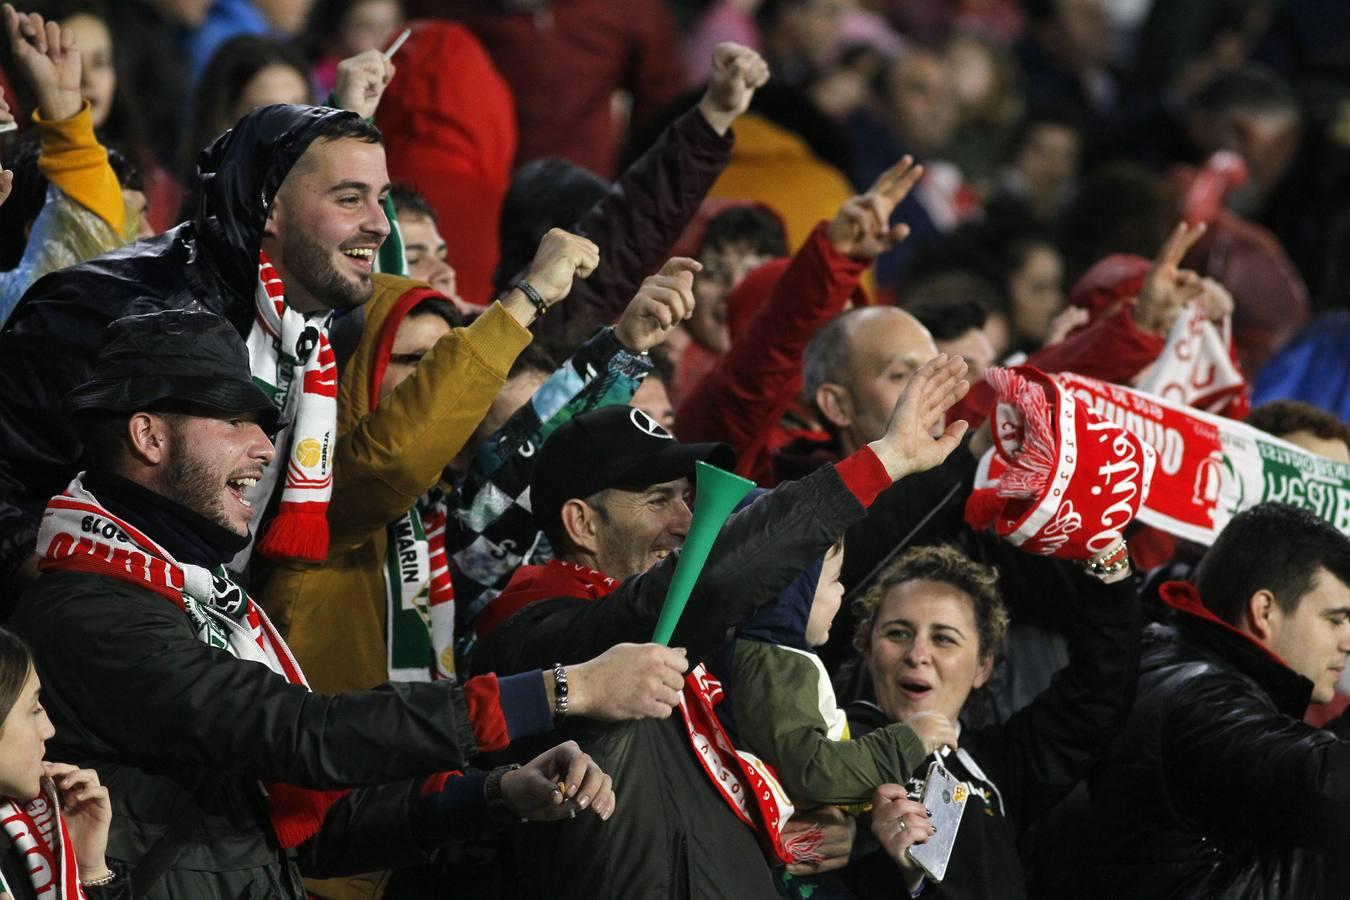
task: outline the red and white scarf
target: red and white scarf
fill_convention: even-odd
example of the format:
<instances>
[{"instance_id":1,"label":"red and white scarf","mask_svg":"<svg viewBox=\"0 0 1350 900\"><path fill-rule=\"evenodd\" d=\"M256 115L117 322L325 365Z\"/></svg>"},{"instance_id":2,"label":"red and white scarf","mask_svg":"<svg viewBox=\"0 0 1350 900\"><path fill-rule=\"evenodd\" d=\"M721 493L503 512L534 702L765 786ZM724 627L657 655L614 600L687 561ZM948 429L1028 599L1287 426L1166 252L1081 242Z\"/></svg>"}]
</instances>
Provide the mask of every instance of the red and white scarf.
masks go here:
<instances>
[{"instance_id":1,"label":"red and white scarf","mask_svg":"<svg viewBox=\"0 0 1350 900\"><path fill-rule=\"evenodd\" d=\"M785 839L781 830L795 811L772 767L755 755L735 748L715 712L715 707L723 701L722 683L700 663L685 679L680 701L680 710L693 751L713 787L741 821L754 831L768 857L786 864L823 860L818 848L823 834L818 825ZM600 600L620 585L618 581L588 567L554 559L544 566L529 567L526 594L530 600L513 602L510 585L498 600L507 600L513 611L538 600L562 596Z\"/></svg>"},{"instance_id":2,"label":"red and white scarf","mask_svg":"<svg viewBox=\"0 0 1350 900\"><path fill-rule=\"evenodd\" d=\"M255 295L255 319L247 341L252 376L290 423L276 439L278 453L247 497L257 517L265 510L284 465L285 481L277 513L258 546L270 558L326 559L329 536L327 512L332 492L332 471L337 419L337 366L327 333L331 315L307 316L287 307L282 279L265 254L259 253L259 280Z\"/></svg>"},{"instance_id":3,"label":"red and white scarf","mask_svg":"<svg viewBox=\"0 0 1350 900\"><path fill-rule=\"evenodd\" d=\"M194 626L199 640L242 659L261 663L291 683L309 687L296 660L262 609L231 579L221 565L213 570L176 561L167 551L138 529L109 512L84 487L78 475L64 493L52 498L45 510L38 538L39 571L82 571L123 581L158 594L182 610ZM279 842L287 849L298 845L318 832L327 810L344 792L314 791L280 783L260 785L267 800L269 816Z\"/></svg>"},{"instance_id":4,"label":"red and white scarf","mask_svg":"<svg viewBox=\"0 0 1350 900\"><path fill-rule=\"evenodd\" d=\"M51 779L44 777L41 781L41 794L23 806L11 799L0 800L0 824L27 866L34 891L39 900L82 900L86 897L79 879L78 865L69 832L60 812L61 806L59 796ZM7 897L15 893L0 879L0 886Z\"/></svg>"}]
</instances>

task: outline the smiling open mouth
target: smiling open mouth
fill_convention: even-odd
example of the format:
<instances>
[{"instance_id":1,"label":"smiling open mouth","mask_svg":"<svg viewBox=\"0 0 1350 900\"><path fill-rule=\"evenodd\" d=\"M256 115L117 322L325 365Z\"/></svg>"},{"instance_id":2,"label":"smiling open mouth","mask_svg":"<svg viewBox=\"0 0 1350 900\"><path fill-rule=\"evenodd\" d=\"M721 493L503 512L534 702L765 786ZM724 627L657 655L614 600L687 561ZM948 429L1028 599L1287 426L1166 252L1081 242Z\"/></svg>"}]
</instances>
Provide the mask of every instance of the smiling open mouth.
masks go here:
<instances>
[{"instance_id":1,"label":"smiling open mouth","mask_svg":"<svg viewBox=\"0 0 1350 900\"><path fill-rule=\"evenodd\" d=\"M235 499L245 507L251 509L252 505L244 496L246 492L252 488L258 481L257 477L248 476L227 479L226 486Z\"/></svg>"}]
</instances>

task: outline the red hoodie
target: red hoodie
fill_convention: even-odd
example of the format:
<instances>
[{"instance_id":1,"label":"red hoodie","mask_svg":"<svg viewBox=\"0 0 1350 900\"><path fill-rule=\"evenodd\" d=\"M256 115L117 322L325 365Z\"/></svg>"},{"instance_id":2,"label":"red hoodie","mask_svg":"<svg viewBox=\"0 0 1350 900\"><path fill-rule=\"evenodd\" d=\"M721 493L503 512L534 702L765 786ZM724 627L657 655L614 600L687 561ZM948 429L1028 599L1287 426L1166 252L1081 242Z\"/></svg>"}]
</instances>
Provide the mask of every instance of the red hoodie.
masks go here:
<instances>
[{"instance_id":1,"label":"red hoodie","mask_svg":"<svg viewBox=\"0 0 1350 900\"><path fill-rule=\"evenodd\" d=\"M733 347L678 407L676 421L683 441L726 441L738 454L737 472L763 485L773 484L772 453L800 435L780 422L796 402L802 386L803 353L810 338L853 298L862 306L867 302L858 281L869 263L847 257L837 252L826 236L827 223L821 222L792 260L774 260L752 271L729 296L727 316Z\"/></svg>"},{"instance_id":2,"label":"red hoodie","mask_svg":"<svg viewBox=\"0 0 1350 900\"><path fill-rule=\"evenodd\" d=\"M375 121L383 133L391 178L411 184L438 212L438 228L448 244L447 260L455 270L460 293L467 301L483 305L492 299L492 275L498 260L498 227L501 204L509 185L517 142L514 102L510 90L477 39L465 27L447 22L425 21L412 24L413 34L394 59L398 70L379 106Z\"/></svg>"}]
</instances>

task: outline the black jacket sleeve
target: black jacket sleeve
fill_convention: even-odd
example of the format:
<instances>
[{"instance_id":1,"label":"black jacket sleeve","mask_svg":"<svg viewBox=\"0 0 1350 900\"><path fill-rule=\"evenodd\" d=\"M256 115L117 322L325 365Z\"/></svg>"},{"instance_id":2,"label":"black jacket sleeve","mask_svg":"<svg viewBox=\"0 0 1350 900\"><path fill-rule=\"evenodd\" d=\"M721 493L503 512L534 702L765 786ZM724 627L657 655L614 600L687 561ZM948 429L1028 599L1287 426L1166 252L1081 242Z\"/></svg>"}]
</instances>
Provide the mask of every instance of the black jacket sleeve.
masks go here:
<instances>
[{"instance_id":1,"label":"black jacket sleeve","mask_svg":"<svg viewBox=\"0 0 1350 900\"><path fill-rule=\"evenodd\" d=\"M600 249L601 264L589 279L576 279L569 299L535 326L543 333L562 334L565 327L578 321L601 325L616 322L646 276L655 274L729 161L733 135L718 135L695 108L684 114L663 131L658 141L622 173L608 193L570 229L594 241Z\"/></svg>"},{"instance_id":2,"label":"black jacket sleeve","mask_svg":"<svg viewBox=\"0 0 1350 900\"><path fill-rule=\"evenodd\" d=\"M61 411L64 394L90 377L92 360L107 323L106 315L68 300L55 272L38 281L28 292L0 336L0 447L0 597L12 593L3 588L33 551L42 512L50 498L63 490L77 470L80 446L68 417Z\"/></svg>"},{"instance_id":3,"label":"black jacket sleeve","mask_svg":"<svg viewBox=\"0 0 1350 900\"><path fill-rule=\"evenodd\" d=\"M939 466L925 472L905 478L880 495L870 509L865 520L849 529L841 579L850 592L863 588L869 576L896 548L933 544L951 540L965 529L964 506L972 485L977 461L970 452L967 440Z\"/></svg>"},{"instance_id":4,"label":"black jacket sleeve","mask_svg":"<svg viewBox=\"0 0 1350 900\"><path fill-rule=\"evenodd\" d=\"M432 846L414 827L416 820L414 813L416 784L408 780L390 784L358 789L346 794L329 809L319 832L297 848L296 861L305 877L332 878L425 863Z\"/></svg>"},{"instance_id":5,"label":"black jacket sleeve","mask_svg":"<svg viewBox=\"0 0 1350 900\"><path fill-rule=\"evenodd\" d=\"M981 740L977 750L977 762L989 761L991 770L1003 770L998 780L1009 817L1024 827L1067 795L1098 760L1124 725L1133 703L1140 656L1140 604L1133 578L1109 585L1078 571L1073 576L1078 586L1078 607L1067 625L1071 662L1053 677L1050 686L1032 702L986 735L992 739L989 753Z\"/></svg>"},{"instance_id":6,"label":"black jacket sleeve","mask_svg":"<svg viewBox=\"0 0 1350 900\"><path fill-rule=\"evenodd\" d=\"M1162 748L1169 790L1176 795L1176 806L1200 818L1199 829L1230 834L1238 823L1251 823L1254 808L1260 817L1276 824L1268 838L1273 843L1319 850L1339 857L1343 855L1346 835L1350 835L1350 744L1332 730L1316 728L1279 711L1266 693L1256 690L1240 675L1230 673L1191 679L1172 705L1164 727Z\"/></svg>"},{"instance_id":7,"label":"black jacket sleeve","mask_svg":"<svg viewBox=\"0 0 1350 900\"><path fill-rule=\"evenodd\" d=\"M150 771L172 768L206 768L315 789L333 789L386 783L463 766L476 747L462 692L454 683L389 683L369 691L324 696L287 681L260 663L240 660L197 639L187 618L175 605L151 593L98 576L70 573L44 574L34 592L33 646L47 703L58 726L58 743L65 745L80 734L87 743L75 757L113 759Z\"/></svg>"},{"instance_id":8,"label":"black jacket sleeve","mask_svg":"<svg viewBox=\"0 0 1350 900\"><path fill-rule=\"evenodd\" d=\"M726 641L727 631L784 589L813 560L822 556L849 526L863 517L865 510L830 465L797 482L782 485L732 517L722 529L672 637L671 645L687 648L692 666ZM647 572L628 579L609 595L593 602L566 598L541 601L526 607L491 634L474 654L473 671L505 674L591 659L617 643L650 641L677 562L676 553Z\"/></svg>"}]
</instances>

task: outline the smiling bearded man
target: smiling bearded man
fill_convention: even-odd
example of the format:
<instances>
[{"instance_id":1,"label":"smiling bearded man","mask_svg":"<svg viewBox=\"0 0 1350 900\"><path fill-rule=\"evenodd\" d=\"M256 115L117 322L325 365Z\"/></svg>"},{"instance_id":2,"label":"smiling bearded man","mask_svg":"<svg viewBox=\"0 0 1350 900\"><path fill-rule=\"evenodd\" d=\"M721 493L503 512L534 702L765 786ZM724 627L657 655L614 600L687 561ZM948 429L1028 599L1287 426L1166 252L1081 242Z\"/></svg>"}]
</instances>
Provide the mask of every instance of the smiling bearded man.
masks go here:
<instances>
[{"instance_id":1,"label":"smiling bearded man","mask_svg":"<svg viewBox=\"0 0 1350 900\"><path fill-rule=\"evenodd\" d=\"M354 113L316 107L280 105L255 109L205 149L198 162L196 215L167 232L38 280L20 302L0 339L0 391L25 403L0 408L0 584L19 573L21 579L35 574L33 550L44 499L60 491L77 471L83 447L60 398L92 375L91 366L108 324L121 316L195 307L223 316L247 342L252 373L291 427L279 436L276 461L247 493L254 535L277 490L283 494L276 519L261 532L261 549L274 555L313 559L327 553L326 504L330 489L336 406L336 365L326 337L331 313L359 306L371 297L373 258L391 228L380 204L389 187L381 133ZM246 571L251 543L230 565L234 571Z\"/></svg>"}]
</instances>

